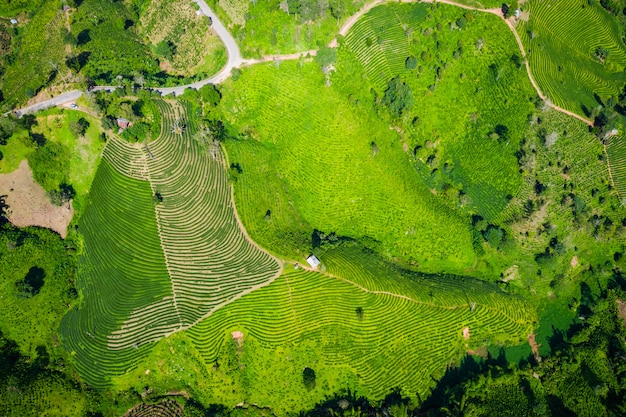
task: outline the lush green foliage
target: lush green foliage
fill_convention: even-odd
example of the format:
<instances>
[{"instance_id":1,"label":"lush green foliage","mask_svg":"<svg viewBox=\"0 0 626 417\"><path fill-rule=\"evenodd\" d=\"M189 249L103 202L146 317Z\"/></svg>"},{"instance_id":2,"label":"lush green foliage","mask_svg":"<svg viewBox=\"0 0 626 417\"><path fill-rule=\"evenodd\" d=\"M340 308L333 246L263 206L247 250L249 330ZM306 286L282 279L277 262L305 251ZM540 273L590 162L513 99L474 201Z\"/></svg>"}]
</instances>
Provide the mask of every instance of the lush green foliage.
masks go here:
<instances>
[{"instance_id":1,"label":"lush green foliage","mask_svg":"<svg viewBox=\"0 0 626 417\"><path fill-rule=\"evenodd\" d=\"M235 37L241 46L244 55L255 57L271 54L286 53L316 49L320 46L328 44L334 37L342 22L366 3L362 0L355 1L337 0L324 1L308 0L284 0L256 1L250 2L246 0L213 0L208 2L224 21L233 25L232 30Z\"/></svg>"},{"instance_id":2,"label":"lush green foliage","mask_svg":"<svg viewBox=\"0 0 626 417\"><path fill-rule=\"evenodd\" d=\"M604 98L617 95L626 82L626 47L622 41L621 30L615 20L597 2L584 0L569 1L565 0L548 3L538 0L531 0L522 6L529 14L528 20L522 19L517 29L528 53L528 57L532 73L542 91L556 104L584 116L590 116L594 108L598 106L594 93ZM597 55L598 48L607 52L605 59L600 59Z\"/></svg>"},{"instance_id":3,"label":"lush green foliage","mask_svg":"<svg viewBox=\"0 0 626 417\"><path fill-rule=\"evenodd\" d=\"M55 328L65 311L68 303L77 295L73 287L75 262L66 246L73 247L72 242L64 242L54 233L47 230L32 228L21 230L14 228L7 224L0 227L0 293L2 297L3 314L0 318L0 331L17 343L21 351L28 355L34 355L37 346L50 346L55 337ZM18 283L25 282L29 272L33 267L42 269L44 274L43 283L36 294L31 293L31 297L19 297Z\"/></svg>"},{"instance_id":4,"label":"lush green foliage","mask_svg":"<svg viewBox=\"0 0 626 417\"><path fill-rule=\"evenodd\" d=\"M293 270L293 263L277 281L219 310L177 338L160 342L146 362L142 363L135 374L126 378L137 387L147 385L159 392L169 386L201 381L195 385L198 398L233 405L241 401L269 406L277 415L312 406L330 393L349 387L377 401L389 393L389 387L401 387L405 393L425 397L432 384L431 378L439 379L449 361L456 361L468 348L485 343L517 343L525 338L535 317L521 300L498 291L495 287L478 281L446 276L426 276L401 270L383 261L378 257L349 243L340 247L325 249L319 255L330 274ZM315 374L315 384L311 383L310 374L305 384L303 371L308 366ZM464 326L471 328L471 339L465 340L461 334ZM242 338L234 339L232 332L243 332ZM262 380L272 380L274 384L258 384Z\"/></svg>"},{"instance_id":5,"label":"lush green foliage","mask_svg":"<svg viewBox=\"0 0 626 417\"><path fill-rule=\"evenodd\" d=\"M43 1L41 7L32 7L33 15L26 25L18 28L17 34L12 40L12 52L3 62L5 69L1 81L1 87L4 97L3 108L10 109L32 97L42 88L50 83L57 77L64 60L64 48L65 18L61 8L61 1Z\"/></svg>"}]
</instances>

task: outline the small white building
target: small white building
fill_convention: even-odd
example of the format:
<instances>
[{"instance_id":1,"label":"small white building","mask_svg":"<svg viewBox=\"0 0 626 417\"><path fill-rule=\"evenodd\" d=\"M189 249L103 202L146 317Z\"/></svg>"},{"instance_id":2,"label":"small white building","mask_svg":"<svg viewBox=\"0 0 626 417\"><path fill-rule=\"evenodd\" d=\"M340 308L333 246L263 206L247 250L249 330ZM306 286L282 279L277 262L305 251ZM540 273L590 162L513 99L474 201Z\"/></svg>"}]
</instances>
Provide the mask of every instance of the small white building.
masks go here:
<instances>
[{"instance_id":1,"label":"small white building","mask_svg":"<svg viewBox=\"0 0 626 417\"><path fill-rule=\"evenodd\" d=\"M14 18L10 19L11 24L15 25L16 24L18 23L18 20Z\"/></svg>"},{"instance_id":2,"label":"small white building","mask_svg":"<svg viewBox=\"0 0 626 417\"><path fill-rule=\"evenodd\" d=\"M319 267L320 263L319 259L314 255L312 255L307 258L307 261L309 264L313 269L317 269Z\"/></svg>"}]
</instances>

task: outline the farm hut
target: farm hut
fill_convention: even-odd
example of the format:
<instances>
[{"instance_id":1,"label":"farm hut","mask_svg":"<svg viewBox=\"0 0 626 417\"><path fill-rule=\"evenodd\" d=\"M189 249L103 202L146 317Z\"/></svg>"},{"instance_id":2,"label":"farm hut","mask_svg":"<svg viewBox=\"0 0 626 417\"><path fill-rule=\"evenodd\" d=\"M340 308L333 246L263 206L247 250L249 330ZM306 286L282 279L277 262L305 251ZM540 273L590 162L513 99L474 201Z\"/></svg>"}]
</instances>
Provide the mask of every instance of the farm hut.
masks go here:
<instances>
[{"instance_id":1,"label":"farm hut","mask_svg":"<svg viewBox=\"0 0 626 417\"><path fill-rule=\"evenodd\" d=\"M320 263L319 259L314 255L312 255L307 258L307 261L309 264L313 269L317 269Z\"/></svg>"},{"instance_id":2,"label":"farm hut","mask_svg":"<svg viewBox=\"0 0 626 417\"><path fill-rule=\"evenodd\" d=\"M18 20L14 18L10 19L11 24L15 25L16 24L18 23Z\"/></svg>"},{"instance_id":3,"label":"farm hut","mask_svg":"<svg viewBox=\"0 0 626 417\"><path fill-rule=\"evenodd\" d=\"M120 129L125 129L129 127L131 123L127 119L123 118L118 118L117 121L117 123Z\"/></svg>"}]
</instances>

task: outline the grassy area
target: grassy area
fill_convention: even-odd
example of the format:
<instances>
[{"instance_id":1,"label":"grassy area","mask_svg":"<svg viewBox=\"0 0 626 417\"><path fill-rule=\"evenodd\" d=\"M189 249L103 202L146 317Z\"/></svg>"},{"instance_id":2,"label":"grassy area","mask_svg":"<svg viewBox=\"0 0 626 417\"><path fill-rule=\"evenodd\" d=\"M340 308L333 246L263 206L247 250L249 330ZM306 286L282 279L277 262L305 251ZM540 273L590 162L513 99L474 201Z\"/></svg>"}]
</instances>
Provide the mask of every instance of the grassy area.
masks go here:
<instances>
[{"instance_id":1,"label":"grassy area","mask_svg":"<svg viewBox=\"0 0 626 417\"><path fill-rule=\"evenodd\" d=\"M105 144L100 133L100 120L88 114L79 111L53 109L37 114L37 123L32 129L32 133L43 135L48 141L59 144L70 150L70 156L67 167L66 179L74 188L82 203L84 203L90 188L100 160L100 156ZM81 118L85 119L89 124L84 134L78 135L71 130L71 126Z\"/></svg>"},{"instance_id":2,"label":"grassy area","mask_svg":"<svg viewBox=\"0 0 626 417\"><path fill-rule=\"evenodd\" d=\"M278 0L249 2L245 0L213 0L208 2L232 32L239 43L244 56L257 57L269 54L288 53L316 49L321 45L325 45L334 38L343 21L358 10L366 2L362 0L354 1L339 0L326 2L317 2L305 0L285 1Z\"/></svg>"},{"instance_id":3,"label":"grassy area","mask_svg":"<svg viewBox=\"0 0 626 417\"><path fill-rule=\"evenodd\" d=\"M66 244L72 247L72 243L61 240L54 232L44 229L28 228L22 231L5 224L0 230L0 267L2 271L0 282L0 293L4 313L0 319L0 332L17 343L21 352L33 358L38 356L36 350L38 346L50 347L59 345L55 330L67 307L76 295L73 287L75 262L66 249ZM33 267L43 270L43 284L35 291L22 291L18 284L23 281Z\"/></svg>"},{"instance_id":4,"label":"grassy area","mask_svg":"<svg viewBox=\"0 0 626 417\"><path fill-rule=\"evenodd\" d=\"M6 145L0 145L0 151L3 155L3 159L0 162L0 173L9 173L16 170L22 160L27 159L28 155L33 151L27 131L21 130L15 134L8 140Z\"/></svg>"},{"instance_id":5,"label":"grassy area","mask_svg":"<svg viewBox=\"0 0 626 417\"><path fill-rule=\"evenodd\" d=\"M524 13L528 13L527 18L522 19L517 28L527 51L531 70L540 88L555 104L587 117L599 104L593 95L596 94L603 99L618 95L626 82L626 48L621 39L621 31L616 20L597 3L583 0L546 2L531 0L523 5ZM605 58L599 57L598 48L604 48L608 54Z\"/></svg>"},{"instance_id":6,"label":"grassy area","mask_svg":"<svg viewBox=\"0 0 626 417\"><path fill-rule=\"evenodd\" d=\"M291 268L275 282L221 309L184 334L161 342L134 374L117 380L121 387L129 383L138 387L147 385L159 392L169 386L194 385L199 398L232 406L240 402L271 408L274 413L294 412L311 407L329 393L348 388L373 400L382 399L394 386L411 396L418 394L424 398L433 384L432 379L439 379L448 364L458 361L466 349L488 343L518 343L524 340L534 320L532 311L518 299L499 292L495 287L471 280L461 281L454 277L427 277L402 271L355 247L346 246L325 251L319 256L337 278ZM307 366L315 371L315 387L304 385L302 371ZM408 297L397 294L396 289L413 288ZM462 335L462 328L470 327L471 337L466 341ZM242 331L243 339L238 342L231 336L233 331ZM272 384L258 384L271 379ZM382 287L387 293L375 292Z\"/></svg>"},{"instance_id":7,"label":"grassy area","mask_svg":"<svg viewBox=\"0 0 626 417\"><path fill-rule=\"evenodd\" d=\"M25 102L28 98L32 97L43 87L50 84L58 75L57 69L63 72L65 57L65 43L64 39L65 27L65 18L62 12L60 1L48 1L43 3L41 7L34 7L32 16L25 25L19 27L17 35L12 41L12 54L11 63L7 62L6 68L2 77L1 86L4 97L3 108L10 109Z\"/></svg>"},{"instance_id":8,"label":"grassy area","mask_svg":"<svg viewBox=\"0 0 626 417\"><path fill-rule=\"evenodd\" d=\"M163 68L175 74L189 76L204 72L207 76L218 72L226 63L227 55L223 44L217 35L211 31L209 19L205 16L196 14L196 4L189 0L183 2L171 0L155 0L147 3L140 12L140 33L145 36L153 47L158 50L158 45L162 42L170 42L176 47L171 57L163 57Z\"/></svg>"}]
</instances>

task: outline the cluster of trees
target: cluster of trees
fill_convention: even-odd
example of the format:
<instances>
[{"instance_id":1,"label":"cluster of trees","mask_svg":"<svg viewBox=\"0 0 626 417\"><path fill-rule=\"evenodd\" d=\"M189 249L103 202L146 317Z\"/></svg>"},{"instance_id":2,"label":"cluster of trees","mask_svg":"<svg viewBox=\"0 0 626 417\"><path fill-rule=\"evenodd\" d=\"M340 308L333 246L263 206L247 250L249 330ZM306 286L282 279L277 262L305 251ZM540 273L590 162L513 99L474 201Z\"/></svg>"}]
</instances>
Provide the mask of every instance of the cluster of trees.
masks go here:
<instances>
[{"instance_id":1,"label":"cluster of trees","mask_svg":"<svg viewBox=\"0 0 626 417\"><path fill-rule=\"evenodd\" d=\"M161 127L161 117L158 109L156 105L152 100L152 94L157 94L145 90L129 87L116 89L113 93L102 92L98 92L91 96L93 105L103 114L101 121L103 129L106 131L110 130L117 132L119 128L117 122L118 118L126 119L131 123L130 126L122 131L121 136L128 141L134 143L154 139L159 135Z\"/></svg>"},{"instance_id":2,"label":"cluster of trees","mask_svg":"<svg viewBox=\"0 0 626 417\"><path fill-rule=\"evenodd\" d=\"M412 90L409 85L404 82L398 75L389 81L381 101L381 104L385 106L392 115L392 116L399 117L412 108L414 101Z\"/></svg>"},{"instance_id":3,"label":"cluster of trees","mask_svg":"<svg viewBox=\"0 0 626 417\"><path fill-rule=\"evenodd\" d=\"M340 19L345 16L350 6L350 2L343 0L283 0L280 4L280 9L289 14L296 14L302 22L310 21L325 17L328 12L336 19Z\"/></svg>"}]
</instances>

